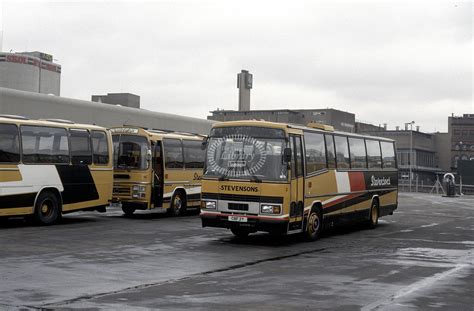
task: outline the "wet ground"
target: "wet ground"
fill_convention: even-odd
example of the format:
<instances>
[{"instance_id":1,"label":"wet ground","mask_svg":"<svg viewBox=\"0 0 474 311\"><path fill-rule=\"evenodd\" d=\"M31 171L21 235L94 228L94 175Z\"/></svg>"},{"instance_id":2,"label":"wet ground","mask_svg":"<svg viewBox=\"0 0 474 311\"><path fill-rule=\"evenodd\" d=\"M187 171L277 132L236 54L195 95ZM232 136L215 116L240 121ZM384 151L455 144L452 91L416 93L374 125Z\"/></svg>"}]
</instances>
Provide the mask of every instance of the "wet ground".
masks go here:
<instances>
[{"instance_id":1,"label":"wet ground","mask_svg":"<svg viewBox=\"0 0 474 311\"><path fill-rule=\"evenodd\" d=\"M423 309L474 310L474 197L444 198L440 196L400 194L400 207L394 215L382 218L377 229L369 230L358 227L330 230L317 242L304 242L297 236L290 236L278 241L263 233L250 236L245 242L234 239L230 232L223 229L201 228L200 221L196 213L181 218L170 218L163 215L146 213L137 215L131 219L123 217L121 211L113 210L105 214L89 212L66 215L62 224L50 227L37 227L26 224L23 220L2 220L0 224L0 309L144 309L248 309L271 310L306 309L357 310L400 310Z\"/></svg>"}]
</instances>

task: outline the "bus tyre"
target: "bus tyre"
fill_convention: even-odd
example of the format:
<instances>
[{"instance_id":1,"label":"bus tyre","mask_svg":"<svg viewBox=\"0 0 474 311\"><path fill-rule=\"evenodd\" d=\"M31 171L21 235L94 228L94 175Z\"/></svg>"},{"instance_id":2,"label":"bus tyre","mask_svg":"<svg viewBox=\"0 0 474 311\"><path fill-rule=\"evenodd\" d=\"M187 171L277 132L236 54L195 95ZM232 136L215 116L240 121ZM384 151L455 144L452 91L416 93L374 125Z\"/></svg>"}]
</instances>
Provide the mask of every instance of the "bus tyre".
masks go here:
<instances>
[{"instance_id":1,"label":"bus tyre","mask_svg":"<svg viewBox=\"0 0 474 311\"><path fill-rule=\"evenodd\" d=\"M367 223L367 227L370 229L372 229L376 228L378 224L379 214L379 204L377 199L374 199L371 206L369 219Z\"/></svg>"},{"instance_id":2,"label":"bus tyre","mask_svg":"<svg viewBox=\"0 0 474 311\"><path fill-rule=\"evenodd\" d=\"M320 236L322 229L322 218L321 213L319 209L313 209L309 214L305 233L305 237L307 241L313 241L317 240Z\"/></svg>"},{"instance_id":3,"label":"bus tyre","mask_svg":"<svg viewBox=\"0 0 474 311\"><path fill-rule=\"evenodd\" d=\"M48 191L41 192L36 201L34 215L35 222L41 225L50 225L56 223L60 219L61 215L60 202L57 196L52 191Z\"/></svg>"},{"instance_id":4,"label":"bus tyre","mask_svg":"<svg viewBox=\"0 0 474 311\"><path fill-rule=\"evenodd\" d=\"M184 214L186 210L186 201L184 195L180 192L176 192L173 197L171 201L169 210L168 211L171 216L180 216Z\"/></svg>"},{"instance_id":5,"label":"bus tyre","mask_svg":"<svg viewBox=\"0 0 474 311\"><path fill-rule=\"evenodd\" d=\"M234 235L235 236L239 239L244 239L248 237L249 233L249 231L243 229L237 228L232 228L231 231Z\"/></svg>"},{"instance_id":6,"label":"bus tyre","mask_svg":"<svg viewBox=\"0 0 474 311\"><path fill-rule=\"evenodd\" d=\"M123 212L126 217L130 217L134 214L135 210L135 208L127 206L123 206L122 209Z\"/></svg>"}]
</instances>

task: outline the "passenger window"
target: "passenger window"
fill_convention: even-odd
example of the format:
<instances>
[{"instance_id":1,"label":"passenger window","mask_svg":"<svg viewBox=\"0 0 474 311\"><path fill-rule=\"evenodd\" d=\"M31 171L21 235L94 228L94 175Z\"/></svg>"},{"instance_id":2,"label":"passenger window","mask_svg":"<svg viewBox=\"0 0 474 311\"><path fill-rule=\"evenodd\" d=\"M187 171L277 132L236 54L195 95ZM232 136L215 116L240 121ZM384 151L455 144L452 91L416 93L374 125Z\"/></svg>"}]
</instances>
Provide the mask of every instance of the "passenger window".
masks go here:
<instances>
[{"instance_id":1,"label":"passenger window","mask_svg":"<svg viewBox=\"0 0 474 311\"><path fill-rule=\"evenodd\" d=\"M180 140L176 139L164 139L163 142L164 146L165 160L165 167L168 168L183 168L184 166L183 159L183 155L182 144Z\"/></svg>"},{"instance_id":2,"label":"passenger window","mask_svg":"<svg viewBox=\"0 0 474 311\"><path fill-rule=\"evenodd\" d=\"M346 169L350 168L349 155L347 137L341 136L334 136L335 145L336 153L337 168L340 169Z\"/></svg>"},{"instance_id":3,"label":"passenger window","mask_svg":"<svg viewBox=\"0 0 474 311\"><path fill-rule=\"evenodd\" d=\"M351 159L351 168L367 168L367 162L366 151L364 141L364 139L354 138L349 138L350 157Z\"/></svg>"},{"instance_id":4,"label":"passenger window","mask_svg":"<svg viewBox=\"0 0 474 311\"><path fill-rule=\"evenodd\" d=\"M19 134L17 126L13 124L0 124L0 163L17 163L20 161L19 142Z\"/></svg>"},{"instance_id":5,"label":"passenger window","mask_svg":"<svg viewBox=\"0 0 474 311\"><path fill-rule=\"evenodd\" d=\"M66 129L62 128L58 128L37 126L21 126L23 163L41 163L64 164L69 163L69 156L68 137Z\"/></svg>"},{"instance_id":6,"label":"passenger window","mask_svg":"<svg viewBox=\"0 0 474 311\"><path fill-rule=\"evenodd\" d=\"M94 164L103 165L107 165L109 162L109 149L107 135L105 132L101 131L92 131L92 140L93 160Z\"/></svg>"},{"instance_id":7,"label":"passenger window","mask_svg":"<svg viewBox=\"0 0 474 311\"><path fill-rule=\"evenodd\" d=\"M373 140L366 140L367 153L368 157L368 167L371 168L381 168L382 166L381 152L380 149L379 141Z\"/></svg>"},{"instance_id":8,"label":"passenger window","mask_svg":"<svg viewBox=\"0 0 474 311\"><path fill-rule=\"evenodd\" d=\"M394 143L390 142L383 142L382 140L381 144L382 154L383 164L383 168L395 168L396 166Z\"/></svg>"},{"instance_id":9,"label":"passenger window","mask_svg":"<svg viewBox=\"0 0 474 311\"><path fill-rule=\"evenodd\" d=\"M310 174L319 170L326 168L326 150L325 146L324 135L317 133L305 132L304 135L305 139L306 157L306 174Z\"/></svg>"},{"instance_id":10,"label":"passenger window","mask_svg":"<svg viewBox=\"0 0 474 311\"><path fill-rule=\"evenodd\" d=\"M69 131L70 137L70 141L71 161L73 165L80 165L78 164L86 165L90 165L92 162L92 156L90 136L88 131L83 129L70 129Z\"/></svg>"},{"instance_id":11,"label":"passenger window","mask_svg":"<svg viewBox=\"0 0 474 311\"><path fill-rule=\"evenodd\" d=\"M197 141L183 140L183 144L185 164L185 168L203 168L204 166L205 154L205 150L202 149L202 141Z\"/></svg>"},{"instance_id":12,"label":"passenger window","mask_svg":"<svg viewBox=\"0 0 474 311\"><path fill-rule=\"evenodd\" d=\"M332 135L325 134L326 147L327 153L327 158L328 168L334 168L336 167L335 150L334 144L334 140Z\"/></svg>"}]
</instances>

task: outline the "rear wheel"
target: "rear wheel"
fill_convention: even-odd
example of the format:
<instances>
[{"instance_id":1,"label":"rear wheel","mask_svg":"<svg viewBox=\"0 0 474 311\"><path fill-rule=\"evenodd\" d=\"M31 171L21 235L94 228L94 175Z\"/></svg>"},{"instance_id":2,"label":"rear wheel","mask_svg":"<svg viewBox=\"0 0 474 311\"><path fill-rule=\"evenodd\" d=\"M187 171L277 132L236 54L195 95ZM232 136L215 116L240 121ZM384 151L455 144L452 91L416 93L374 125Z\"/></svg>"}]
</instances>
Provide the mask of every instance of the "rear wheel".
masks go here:
<instances>
[{"instance_id":1,"label":"rear wheel","mask_svg":"<svg viewBox=\"0 0 474 311\"><path fill-rule=\"evenodd\" d=\"M171 201L169 210L168 211L171 216L179 216L184 214L186 210L186 205L185 196L180 192L176 192L173 197Z\"/></svg>"},{"instance_id":2,"label":"rear wheel","mask_svg":"<svg viewBox=\"0 0 474 311\"><path fill-rule=\"evenodd\" d=\"M246 230L238 228L232 228L231 231L236 237L240 239L244 239L247 238L250 232Z\"/></svg>"},{"instance_id":3,"label":"rear wheel","mask_svg":"<svg viewBox=\"0 0 474 311\"><path fill-rule=\"evenodd\" d=\"M56 194L50 191L43 191L38 197L36 201L34 215L35 220L38 224L45 225L50 225L55 223L61 218L61 213L60 202Z\"/></svg>"},{"instance_id":4,"label":"rear wheel","mask_svg":"<svg viewBox=\"0 0 474 311\"><path fill-rule=\"evenodd\" d=\"M306 227L305 236L306 240L310 241L314 241L318 239L320 236L322 229L322 219L321 212L317 209L311 211L308 217L307 225Z\"/></svg>"},{"instance_id":5,"label":"rear wheel","mask_svg":"<svg viewBox=\"0 0 474 311\"><path fill-rule=\"evenodd\" d=\"M132 207L124 206L122 206L122 210L124 213L126 217L131 217L134 213L136 209Z\"/></svg>"},{"instance_id":6,"label":"rear wheel","mask_svg":"<svg viewBox=\"0 0 474 311\"><path fill-rule=\"evenodd\" d=\"M371 229L372 229L376 228L378 224L379 214L379 204L377 199L374 199L372 203L370 211L370 215L369 219L367 223L367 227Z\"/></svg>"}]
</instances>

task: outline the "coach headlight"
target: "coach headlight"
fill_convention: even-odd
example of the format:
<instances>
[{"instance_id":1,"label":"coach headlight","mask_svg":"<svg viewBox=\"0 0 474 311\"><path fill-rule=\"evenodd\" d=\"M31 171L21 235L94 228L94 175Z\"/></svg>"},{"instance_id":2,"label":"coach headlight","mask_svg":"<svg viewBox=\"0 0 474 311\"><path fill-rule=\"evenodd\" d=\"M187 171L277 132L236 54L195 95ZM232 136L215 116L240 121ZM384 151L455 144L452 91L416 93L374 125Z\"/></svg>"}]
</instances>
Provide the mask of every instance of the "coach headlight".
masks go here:
<instances>
[{"instance_id":1,"label":"coach headlight","mask_svg":"<svg viewBox=\"0 0 474 311\"><path fill-rule=\"evenodd\" d=\"M280 214L281 212L281 206L279 205L265 204L261 204L260 206L260 210L262 214Z\"/></svg>"},{"instance_id":2,"label":"coach headlight","mask_svg":"<svg viewBox=\"0 0 474 311\"><path fill-rule=\"evenodd\" d=\"M143 199L146 198L146 186L138 185L133 185L132 188L132 197L135 198L139 198Z\"/></svg>"},{"instance_id":3,"label":"coach headlight","mask_svg":"<svg viewBox=\"0 0 474 311\"><path fill-rule=\"evenodd\" d=\"M210 209L216 209L216 201L201 201L201 208Z\"/></svg>"}]
</instances>

